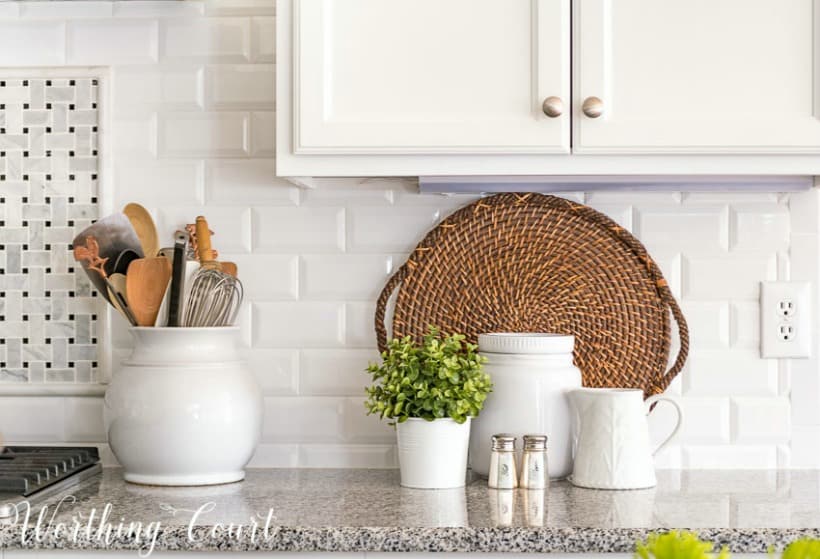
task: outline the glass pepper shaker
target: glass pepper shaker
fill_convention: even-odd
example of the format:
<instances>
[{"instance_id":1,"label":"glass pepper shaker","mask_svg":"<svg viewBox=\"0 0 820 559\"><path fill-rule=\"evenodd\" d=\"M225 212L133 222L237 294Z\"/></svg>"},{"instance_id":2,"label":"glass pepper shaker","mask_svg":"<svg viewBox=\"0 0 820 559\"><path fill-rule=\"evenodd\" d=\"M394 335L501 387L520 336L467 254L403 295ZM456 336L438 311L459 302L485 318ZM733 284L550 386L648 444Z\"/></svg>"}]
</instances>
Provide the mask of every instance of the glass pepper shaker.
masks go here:
<instances>
[{"instance_id":1,"label":"glass pepper shaker","mask_svg":"<svg viewBox=\"0 0 820 559\"><path fill-rule=\"evenodd\" d=\"M492 436L492 448L488 483L490 488L499 489L512 489L517 487L517 472L515 454L515 448L516 436L509 434L497 434Z\"/></svg>"},{"instance_id":2,"label":"glass pepper shaker","mask_svg":"<svg viewBox=\"0 0 820 559\"><path fill-rule=\"evenodd\" d=\"M547 455L547 435L524 435L523 440L524 447L523 452L521 478L520 487L530 489L543 489L548 487L549 481Z\"/></svg>"}]
</instances>

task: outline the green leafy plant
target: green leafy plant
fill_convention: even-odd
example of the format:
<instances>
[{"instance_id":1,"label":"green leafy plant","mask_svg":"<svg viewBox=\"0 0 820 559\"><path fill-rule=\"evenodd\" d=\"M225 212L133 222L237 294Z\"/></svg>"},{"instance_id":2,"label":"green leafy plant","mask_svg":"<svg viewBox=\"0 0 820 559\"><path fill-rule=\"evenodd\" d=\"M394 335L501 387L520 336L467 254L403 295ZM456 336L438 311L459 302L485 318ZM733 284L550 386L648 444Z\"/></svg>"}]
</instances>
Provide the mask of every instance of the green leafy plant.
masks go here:
<instances>
[{"instance_id":1,"label":"green leafy plant","mask_svg":"<svg viewBox=\"0 0 820 559\"><path fill-rule=\"evenodd\" d=\"M645 542L638 542L636 546L636 557L642 559L729 559L729 551L724 547L717 556L712 553L713 547L711 543L700 540L695 533L687 532L671 531L667 533L650 535Z\"/></svg>"},{"instance_id":2,"label":"green leafy plant","mask_svg":"<svg viewBox=\"0 0 820 559\"><path fill-rule=\"evenodd\" d=\"M790 543L783 552L781 559L820 559L820 540L814 540L806 538L802 538Z\"/></svg>"},{"instance_id":3,"label":"green leafy plant","mask_svg":"<svg viewBox=\"0 0 820 559\"><path fill-rule=\"evenodd\" d=\"M368 398L365 404L369 414L378 414L381 418L395 420L390 424L401 423L410 418L420 418L430 421L441 418L451 418L459 423L464 423L467 418L478 415L492 386L489 375L483 372L483 364L487 359L477 354L477 346L466 342L462 334L443 335L436 327L431 327L419 345L410 337L390 340L386 351L382 353L382 364L370 364L367 370L372 376L373 384L366 388Z\"/></svg>"}]
</instances>

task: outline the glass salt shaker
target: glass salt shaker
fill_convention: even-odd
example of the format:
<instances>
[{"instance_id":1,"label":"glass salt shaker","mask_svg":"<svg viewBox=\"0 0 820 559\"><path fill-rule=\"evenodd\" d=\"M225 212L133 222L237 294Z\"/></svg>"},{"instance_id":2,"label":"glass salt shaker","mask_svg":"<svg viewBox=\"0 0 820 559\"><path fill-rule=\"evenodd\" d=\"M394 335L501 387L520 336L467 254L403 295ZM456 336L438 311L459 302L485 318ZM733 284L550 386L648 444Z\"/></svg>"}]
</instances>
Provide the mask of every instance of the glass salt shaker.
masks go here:
<instances>
[{"instance_id":1,"label":"glass salt shaker","mask_svg":"<svg viewBox=\"0 0 820 559\"><path fill-rule=\"evenodd\" d=\"M523 438L523 452L521 478L520 487L530 489L543 489L548 487L549 483L549 478L547 464L547 436L543 435L525 435Z\"/></svg>"},{"instance_id":2,"label":"glass salt shaker","mask_svg":"<svg viewBox=\"0 0 820 559\"><path fill-rule=\"evenodd\" d=\"M509 434L497 434L492 436L492 448L488 483L490 488L499 489L512 489L517 487L517 472L515 454L515 448L516 436Z\"/></svg>"}]
</instances>

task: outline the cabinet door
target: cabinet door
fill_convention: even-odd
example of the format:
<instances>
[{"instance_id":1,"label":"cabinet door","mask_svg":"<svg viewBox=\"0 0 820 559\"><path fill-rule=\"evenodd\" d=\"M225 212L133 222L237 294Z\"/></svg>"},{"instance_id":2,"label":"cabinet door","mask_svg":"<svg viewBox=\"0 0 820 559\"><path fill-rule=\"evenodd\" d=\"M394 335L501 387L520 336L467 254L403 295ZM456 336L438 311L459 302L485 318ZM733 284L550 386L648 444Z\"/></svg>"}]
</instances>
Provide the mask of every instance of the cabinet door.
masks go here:
<instances>
[{"instance_id":1,"label":"cabinet door","mask_svg":"<svg viewBox=\"0 0 820 559\"><path fill-rule=\"evenodd\" d=\"M324 154L565 153L569 151L570 121L569 77L570 49L569 0L293 0L293 92L292 146L295 153ZM546 97L559 97L564 105L563 115L547 118L541 106Z\"/></svg>"},{"instance_id":2,"label":"cabinet door","mask_svg":"<svg viewBox=\"0 0 820 559\"><path fill-rule=\"evenodd\" d=\"M574 0L574 14L574 151L608 153L795 153L820 152L820 55L817 35L820 19L820 0ZM595 119L584 114L583 104L591 97L599 97L602 114Z\"/></svg>"}]
</instances>

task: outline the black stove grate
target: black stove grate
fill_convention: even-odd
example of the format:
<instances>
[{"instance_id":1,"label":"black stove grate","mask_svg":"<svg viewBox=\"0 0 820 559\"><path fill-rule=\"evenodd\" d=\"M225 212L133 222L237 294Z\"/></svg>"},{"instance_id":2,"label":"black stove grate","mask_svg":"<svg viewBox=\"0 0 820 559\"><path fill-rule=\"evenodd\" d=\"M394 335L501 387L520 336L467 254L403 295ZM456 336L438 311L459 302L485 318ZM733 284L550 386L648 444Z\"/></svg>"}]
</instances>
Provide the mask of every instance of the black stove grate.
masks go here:
<instances>
[{"instance_id":1,"label":"black stove grate","mask_svg":"<svg viewBox=\"0 0 820 559\"><path fill-rule=\"evenodd\" d=\"M96 447L46 447L10 446L0 452L0 493L10 493L24 496L28 496L90 467L99 462L99 453Z\"/></svg>"}]
</instances>

